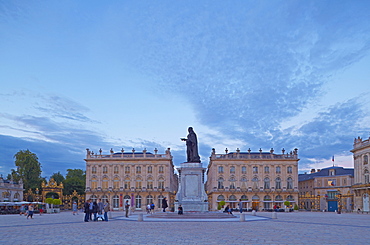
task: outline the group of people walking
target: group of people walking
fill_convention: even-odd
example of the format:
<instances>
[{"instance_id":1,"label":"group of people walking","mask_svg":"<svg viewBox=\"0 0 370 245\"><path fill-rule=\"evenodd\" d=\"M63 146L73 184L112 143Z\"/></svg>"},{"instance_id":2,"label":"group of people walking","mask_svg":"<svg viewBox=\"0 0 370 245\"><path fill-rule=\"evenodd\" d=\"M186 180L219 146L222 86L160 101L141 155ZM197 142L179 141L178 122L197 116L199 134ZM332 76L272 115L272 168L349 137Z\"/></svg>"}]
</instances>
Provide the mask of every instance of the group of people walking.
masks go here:
<instances>
[{"instance_id":1,"label":"group of people walking","mask_svg":"<svg viewBox=\"0 0 370 245\"><path fill-rule=\"evenodd\" d=\"M110 210L110 205L108 201L107 200L104 204L100 198L97 203L95 200L94 202L90 199L86 201L84 205L84 211L85 215L84 220L85 222L94 221L98 221L99 218L103 220L104 221L108 221L108 213Z\"/></svg>"}]
</instances>

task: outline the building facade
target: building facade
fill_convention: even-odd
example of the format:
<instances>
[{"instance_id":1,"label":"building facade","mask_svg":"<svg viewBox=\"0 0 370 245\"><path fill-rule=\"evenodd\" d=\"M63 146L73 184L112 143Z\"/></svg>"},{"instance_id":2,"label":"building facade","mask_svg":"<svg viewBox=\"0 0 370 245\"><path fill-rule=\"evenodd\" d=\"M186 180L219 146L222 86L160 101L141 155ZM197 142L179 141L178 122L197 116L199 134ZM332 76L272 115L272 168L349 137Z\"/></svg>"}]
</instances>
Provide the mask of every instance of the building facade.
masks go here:
<instances>
[{"instance_id":1,"label":"building facade","mask_svg":"<svg viewBox=\"0 0 370 245\"><path fill-rule=\"evenodd\" d=\"M353 153L354 165L354 185L352 186L354 193L354 210L358 210L366 212L370 211L369 199L370 193L370 169L369 165L370 151L370 136L368 140L363 140L359 137L354 140L353 149L350 151Z\"/></svg>"},{"instance_id":2,"label":"building facade","mask_svg":"<svg viewBox=\"0 0 370 245\"><path fill-rule=\"evenodd\" d=\"M177 189L177 176L174 172L173 158L169 147L164 154L158 154L156 148L153 155L145 149L141 152L135 152L134 148L131 152L124 152L123 148L121 152L115 153L111 148L110 154L104 155L100 149L98 155L87 149L86 162L86 199L90 199L95 200L100 198L104 201L109 200L113 210L122 210L124 207L124 203L128 200L131 206L131 210L145 210L147 204L154 203L157 209L161 207L162 200L165 196L171 209L173 206L174 200Z\"/></svg>"},{"instance_id":3,"label":"building facade","mask_svg":"<svg viewBox=\"0 0 370 245\"><path fill-rule=\"evenodd\" d=\"M239 199L241 199L244 210L271 210L276 205L283 208L284 201L289 201L291 205L298 204L298 149L295 149L289 153L285 153L284 148L281 154L276 154L272 148L269 152L262 152L261 148L258 152L251 152L250 148L247 152L242 152L238 149L234 152L228 153L227 148L224 154L217 154L213 148L209 163L207 173L206 191L208 196L209 210L213 211L221 208L220 203L224 203L232 208L238 208Z\"/></svg>"},{"instance_id":4,"label":"building facade","mask_svg":"<svg viewBox=\"0 0 370 245\"><path fill-rule=\"evenodd\" d=\"M23 183L21 179L19 182L14 182L11 178L11 180L4 179L0 176L0 202L14 202L23 201Z\"/></svg>"},{"instance_id":5,"label":"building facade","mask_svg":"<svg viewBox=\"0 0 370 245\"><path fill-rule=\"evenodd\" d=\"M354 179L354 168L332 167L317 170L312 169L310 174L299 174L298 178L299 180L299 209L323 211L322 210L334 212L335 211L344 211L348 212L353 210L353 194L351 189Z\"/></svg>"}]
</instances>

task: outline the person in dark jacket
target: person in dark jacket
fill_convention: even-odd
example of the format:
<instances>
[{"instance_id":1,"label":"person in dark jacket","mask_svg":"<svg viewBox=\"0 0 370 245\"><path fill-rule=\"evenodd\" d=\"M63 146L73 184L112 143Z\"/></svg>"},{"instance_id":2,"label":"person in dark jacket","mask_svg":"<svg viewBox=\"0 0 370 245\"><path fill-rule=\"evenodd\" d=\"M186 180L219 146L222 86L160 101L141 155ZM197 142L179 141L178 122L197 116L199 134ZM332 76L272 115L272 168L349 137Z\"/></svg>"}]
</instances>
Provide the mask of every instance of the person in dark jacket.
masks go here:
<instances>
[{"instance_id":1,"label":"person in dark jacket","mask_svg":"<svg viewBox=\"0 0 370 245\"><path fill-rule=\"evenodd\" d=\"M84 220L85 222L89 222L90 212L90 205L91 199L90 199L86 201L84 205L84 211L85 215Z\"/></svg>"},{"instance_id":2,"label":"person in dark jacket","mask_svg":"<svg viewBox=\"0 0 370 245\"><path fill-rule=\"evenodd\" d=\"M165 212L165 210L168 206L167 201L165 196L162 200L162 204L163 212Z\"/></svg>"},{"instance_id":3,"label":"person in dark jacket","mask_svg":"<svg viewBox=\"0 0 370 245\"><path fill-rule=\"evenodd\" d=\"M97 215L99 211L99 207L96 201L93 202L93 207L94 221L97 221Z\"/></svg>"}]
</instances>

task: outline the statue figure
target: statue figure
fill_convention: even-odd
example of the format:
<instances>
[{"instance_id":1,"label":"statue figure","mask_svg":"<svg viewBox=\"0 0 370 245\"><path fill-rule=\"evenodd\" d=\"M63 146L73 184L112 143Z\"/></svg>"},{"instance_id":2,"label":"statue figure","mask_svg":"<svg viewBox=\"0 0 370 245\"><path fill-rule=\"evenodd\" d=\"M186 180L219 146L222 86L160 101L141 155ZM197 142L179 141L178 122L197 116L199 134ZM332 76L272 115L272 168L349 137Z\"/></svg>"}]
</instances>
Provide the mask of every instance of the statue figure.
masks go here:
<instances>
[{"instance_id":1,"label":"statue figure","mask_svg":"<svg viewBox=\"0 0 370 245\"><path fill-rule=\"evenodd\" d=\"M198 148L197 137L192 127L189 127L188 129L189 135L188 133L187 138L181 138L182 141L186 141L187 149L187 162L195 162L199 163L201 162L200 158L198 154Z\"/></svg>"}]
</instances>

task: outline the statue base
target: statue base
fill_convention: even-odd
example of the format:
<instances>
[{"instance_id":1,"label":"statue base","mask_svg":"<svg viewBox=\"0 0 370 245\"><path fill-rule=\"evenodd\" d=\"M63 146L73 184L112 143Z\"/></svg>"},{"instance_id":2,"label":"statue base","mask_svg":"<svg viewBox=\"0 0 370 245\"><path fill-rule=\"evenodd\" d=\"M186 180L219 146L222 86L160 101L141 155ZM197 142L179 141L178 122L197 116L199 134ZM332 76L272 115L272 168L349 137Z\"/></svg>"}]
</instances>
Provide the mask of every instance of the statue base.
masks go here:
<instances>
[{"instance_id":1,"label":"statue base","mask_svg":"<svg viewBox=\"0 0 370 245\"><path fill-rule=\"evenodd\" d=\"M181 164L180 168L177 169L179 173L179 184L178 191L176 195L175 206L175 211L177 211L180 204L183 208L183 211L186 212L191 211L204 212L208 211L208 199L204 187L204 174L206 169L202 167L202 164L197 162L186 162Z\"/></svg>"}]
</instances>

